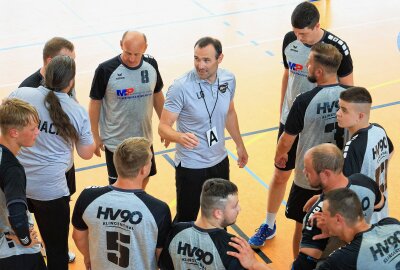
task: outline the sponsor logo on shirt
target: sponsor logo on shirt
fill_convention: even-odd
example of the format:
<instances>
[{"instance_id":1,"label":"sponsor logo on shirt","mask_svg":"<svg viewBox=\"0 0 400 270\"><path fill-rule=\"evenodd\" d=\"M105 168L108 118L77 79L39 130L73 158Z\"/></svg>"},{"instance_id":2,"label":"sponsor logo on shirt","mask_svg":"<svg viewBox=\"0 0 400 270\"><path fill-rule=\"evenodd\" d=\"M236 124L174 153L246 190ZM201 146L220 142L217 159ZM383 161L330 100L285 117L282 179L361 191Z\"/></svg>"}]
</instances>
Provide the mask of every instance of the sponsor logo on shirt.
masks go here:
<instances>
[{"instance_id":1,"label":"sponsor logo on shirt","mask_svg":"<svg viewBox=\"0 0 400 270\"><path fill-rule=\"evenodd\" d=\"M117 73L117 77L114 79L118 80L122 80L125 79L125 78L122 73Z\"/></svg>"},{"instance_id":2,"label":"sponsor logo on shirt","mask_svg":"<svg viewBox=\"0 0 400 270\"><path fill-rule=\"evenodd\" d=\"M335 114L339 107L338 104L338 100L330 102L317 103L317 114L319 114L323 113L323 114L335 112Z\"/></svg>"},{"instance_id":3,"label":"sponsor logo on shirt","mask_svg":"<svg viewBox=\"0 0 400 270\"><path fill-rule=\"evenodd\" d=\"M128 210L114 209L115 208L106 207L104 210L102 206L99 206L97 214L97 218L99 219L116 221L123 222L125 223L129 221L129 223L134 225L138 224L142 221L143 217L143 214L139 211L134 211L132 212Z\"/></svg>"},{"instance_id":4,"label":"sponsor logo on shirt","mask_svg":"<svg viewBox=\"0 0 400 270\"><path fill-rule=\"evenodd\" d=\"M134 88L128 88L124 89L119 89L115 91L117 96L117 99L129 99L146 97L154 95L152 91L147 91L145 92L141 91L137 92Z\"/></svg>"},{"instance_id":5,"label":"sponsor logo on shirt","mask_svg":"<svg viewBox=\"0 0 400 270\"><path fill-rule=\"evenodd\" d=\"M134 91L134 90L133 86L132 88L120 89L122 90L117 89L116 92L117 96L121 96L121 97L125 96L129 96L133 95Z\"/></svg>"},{"instance_id":6,"label":"sponsor logo on shirt","mask_svg":"<svg viewBox=\"0 0 400 270\"><path fill-rule=\"evenodd\" d=\"M388 149L388 142L386 136L384 136L372 149L373 159L379 158L381 155L386 153L386 149Z\"/></svg>"},{"instance_id":7,"label":"sponsor logo on shirt","mask_svg":"<svg viewBox=\"0 0 400 270\"><path fill-rule=\"evenodd\" d=\"M288 63L289 67L290 70L295 71L299 71L303 70L303 65L295 63L293 63L289 61Z\"/></svg>"},{"instance_id":8,"label":"sponsor logo on shirt","mask_svg":"<svg viewBox=\"0 0 400 270\"><path fill-rule=\"evenodd\" d=\"M372 255L374 259L374 261L376 261L381 258L385 257L383 260L384 263L389 263L398 256L400 255L400 231L396 231L391 235L384 240L372 246L370 246L370 250Z\"/></svg>"},{"instance_id":9,"label":"sponsor logo on shirt","mask_svg":"<svg viewBox=\"0 0 400 270\"><path fill-rule=\"evenodd\" d=\"M295 63L288 61L289 71L290 69L291 74L300 75L298 76L306 77L308 72L307 71L302 64Z\"/></svg>"},{"instance_id":10,"label":"sponsor logo on shirt","mask_svg":"<svg viewBox=\"0 0 400 270\"><path fill-rule=\"evenodd\" d=\"M178 245L177 252L177 254L184 256L186 256L186 258L182 258L182 261L189 264L199 265L202 269L206 269L206 268L202 263L206 264L204 265L209 265L213 263L214 258L212 253L205 251L204 251L198 247L193 246L193 247L188 243L183 243L180 241Z\"/></svg>"}]
</instances>

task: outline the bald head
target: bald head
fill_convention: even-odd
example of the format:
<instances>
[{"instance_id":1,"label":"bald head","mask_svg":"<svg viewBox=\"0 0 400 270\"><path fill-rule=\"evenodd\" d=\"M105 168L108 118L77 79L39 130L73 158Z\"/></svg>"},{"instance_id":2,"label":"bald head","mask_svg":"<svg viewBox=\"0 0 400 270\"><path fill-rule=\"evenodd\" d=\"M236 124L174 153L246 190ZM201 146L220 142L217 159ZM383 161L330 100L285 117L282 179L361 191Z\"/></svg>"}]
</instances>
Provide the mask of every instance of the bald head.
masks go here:
<instances>
[{"instance_id":1,"label":"bald head","mask_svg":"<svg viewBox=\"0 0 400 270\"><path fill-rule=\"evenodd\" d=\"M147 39L144 33L142 33L138 31L125 31L123 35L121 41L122 42L124 42L126 40L130 40L141 41L147 44Z\"/></svg>"},{"instance_id":2,"label":"bald head","mask_svg":"<svg viewBox=\"0 0 400 270\"><path fill-rule=\"evenodd\" d=\"M140 65L142 60L142 57L145 52L147 48L147 40L146 35L142 33L137 31L126 31L123 35L120 44L122 50L121 59L124 64L129 67L136 67Z\"/></svg>"},{"instance_id":3,"label":"bald head","mask_svg":"<svg viewBox=\"0 0 400 270\"><path fill-rule=\"evenodd\" d=\"M313 169L318 173L322 172L324 170L328 170L332 171L336 173L341 173L343 166L344 162L343 155L340 149L335 145L331 143L324 143L311 148L306 152L305 156L311 158L312 162Z\"/></svg>"}]
</instances>

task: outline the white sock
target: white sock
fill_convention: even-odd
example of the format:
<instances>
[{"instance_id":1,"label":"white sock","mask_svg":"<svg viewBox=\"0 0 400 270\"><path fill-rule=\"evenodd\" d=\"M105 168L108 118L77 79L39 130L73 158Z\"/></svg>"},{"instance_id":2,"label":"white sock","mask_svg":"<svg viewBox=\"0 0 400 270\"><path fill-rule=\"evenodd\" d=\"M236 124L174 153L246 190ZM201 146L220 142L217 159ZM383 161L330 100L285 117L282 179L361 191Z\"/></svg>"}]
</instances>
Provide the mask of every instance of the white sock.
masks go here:
<instances>
[{"instance_id":1,"label":"white sock","mask_svg":"<svg viewBox=\"0 0 400 270\"><path fill-rule=\"evenodd\" d=\"M267 215L265 223L269 226L269 228L273 229L275 222L277 213L273 213L267 212Z\"/></svg>"}]
</instances>

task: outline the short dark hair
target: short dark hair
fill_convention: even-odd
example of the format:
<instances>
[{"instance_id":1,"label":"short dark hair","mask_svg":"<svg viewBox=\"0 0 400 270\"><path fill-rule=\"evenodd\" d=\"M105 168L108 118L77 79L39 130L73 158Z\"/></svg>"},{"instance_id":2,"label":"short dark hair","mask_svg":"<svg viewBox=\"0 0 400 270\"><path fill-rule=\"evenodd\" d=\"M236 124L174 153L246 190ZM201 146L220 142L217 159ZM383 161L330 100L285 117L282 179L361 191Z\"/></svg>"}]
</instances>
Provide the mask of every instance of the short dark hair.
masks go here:
<instances>
[{"instance_id":1,"label":"short dark hair","mask_svg":"<svg viewBox=\"0 0 400 270\"><path fill-rule=\"evenodd\" d=\"M52 58L58 55L62 49L66 48L67 49L72 52L74 51L74 47L73 43L66 39L61 37L53 37L53 38L47 41L43 49L43 58L44 62L48 57Z\"/></svg>"},{"instance_id":2,"label":"short dark hair","mask_svg":"<svg viewBox=\"0 0 400 270\"><path fill-rule=\"evenodd\" d=\"M226 200L229 195L234 195L238 193L238 189L235 184L227 180L219 178L213 178L208 180L203 184L202 191L200 197L201 212L206 218L210 218L212 216L213 210L218 209L224 209L226 204L227 200Z\"/></svg>"},{"instance_id":3,"label":"short dark hair","mask_svg":"<svg viewBox=\"0 0 400 270\"><path fill-rule=\"evenodd\" d=\"M293 12L291 17L291 21L292 27L300 29L309 28L314 28L319 21L320 17L320 15L318 9L312 4L308 2L303 2L296 6L296 7Z\"/></svg>"},{"instance_id":4,"label":"short dark hair","mask_svg":"<svg viewBox=\"0 0 400 270\"><path fill-rule=\"evenodd\" d=\"M359 221L363 219L364 217L360 200L356 193L348 188L340 188L328 192L324 194L324 201L328 201L329 205L328 209L332 217L338 213L344 217L348 225L352 225Z\"/></svg>"},{"instance_id":5,"label":"short dark hair","mask_svg":"<svg viewBox=\"0 0 400 270\"><path fill-rule=\"evenodd\" d=\"M341 173L343 168L344 160L343 155L340 149L335 145L331 143L326 143L315 146L309 150L311 157L313 169L318 173L322 172L324 170L330 170L336 173Z\"/></svg>"},{"instance_id":6,"label":"short dark hair","mask_svg":"<svg viewBox=\"0 0 400 270\"><path fill-rule=\"evenodd\" d=\"M313 52L314 61L319 64L323 66L327 72L336 74L341 62L343 57L342 55L336 47L330 44L323 43L319 42L321 43L314 44L311 49L311 52Z\"/></svg>"},{"instance_id":7,"label":"short dark hair","mask_svg":"<svg viewBox=\"0 0 400 270\"><path fill-rule=\"evenodd\" d=\"M221 42L217 39L210 37L202 37L195 43L194 47L198 46L199 48L203 48L211 44L214 48L216 52L216 58L218 58L222 53L222 46Z\"/></svg>"},{"instance_id":8,"label":"short dark hair","mask_svg":"<svg viewBox=\"0 0 400 270\"><path fill-rule=\"evenodd\" d=\"M347 102L351 103L355 103L372 104L372 98L369 92L366 88L362 87L351 87L340 93L340 99Z\"/></svg>"}]
</instances>

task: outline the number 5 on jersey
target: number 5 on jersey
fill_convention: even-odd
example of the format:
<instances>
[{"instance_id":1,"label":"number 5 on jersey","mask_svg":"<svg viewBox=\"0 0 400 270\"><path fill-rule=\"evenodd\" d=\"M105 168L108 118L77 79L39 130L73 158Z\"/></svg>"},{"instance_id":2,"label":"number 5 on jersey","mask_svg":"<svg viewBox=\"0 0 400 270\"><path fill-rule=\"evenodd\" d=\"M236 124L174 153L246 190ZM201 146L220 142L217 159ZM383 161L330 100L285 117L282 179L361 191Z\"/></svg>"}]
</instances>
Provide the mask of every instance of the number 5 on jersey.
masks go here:
<instances>
[{"instance_id":1,"label":"number 5 on jersey","mask_svg":"<svg viewBox=\"0 0 400 270\"><path fill-rule=\"evenodd\" d=\"M129 266L129 254L130 250L125 245L121 245L121 243L129 245L130 243L130 235L126 235L118 232L112 232L108 231L106 232L107 236L107 259L111 262L121 267L126 268Z\"/></svg>"}]
</instances>

